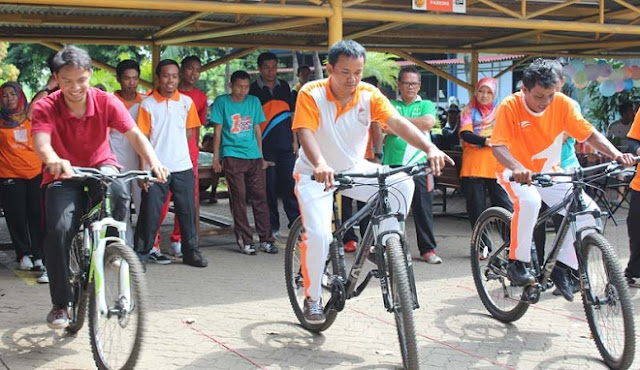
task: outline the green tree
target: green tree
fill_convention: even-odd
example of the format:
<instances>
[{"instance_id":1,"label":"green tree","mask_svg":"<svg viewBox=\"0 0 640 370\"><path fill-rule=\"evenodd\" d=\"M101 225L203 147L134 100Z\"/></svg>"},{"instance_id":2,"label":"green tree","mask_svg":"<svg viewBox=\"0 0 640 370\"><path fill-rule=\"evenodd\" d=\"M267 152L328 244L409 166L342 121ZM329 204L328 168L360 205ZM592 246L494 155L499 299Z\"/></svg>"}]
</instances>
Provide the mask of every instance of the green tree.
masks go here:
<instances>
[{"instance_id":1,"label":"green tree","mask_svg":"<svg viewBox=\"0 0 640 370\"><path fill-rule=\"evenodd\" d=\"M400 70L400 67L397 62L398 57L389 53L367 52L366 61L363 73L363 77L368 77L375 76L381 86L388 86L395 89L397 77Z\"/></svg>"}]
</instances>

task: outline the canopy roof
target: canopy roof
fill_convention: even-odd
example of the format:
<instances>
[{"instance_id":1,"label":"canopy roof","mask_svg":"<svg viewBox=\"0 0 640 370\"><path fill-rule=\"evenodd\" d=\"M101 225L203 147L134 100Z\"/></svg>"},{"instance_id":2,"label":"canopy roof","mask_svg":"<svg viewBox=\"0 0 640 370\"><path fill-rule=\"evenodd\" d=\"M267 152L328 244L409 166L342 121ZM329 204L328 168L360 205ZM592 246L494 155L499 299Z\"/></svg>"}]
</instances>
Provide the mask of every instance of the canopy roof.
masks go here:
<instances>
[{"instance_id":1,"label":"canopy roof","mask_svg":"<svg viewBox=\"0 0 640 370\"><path fill-rule=\"evenodd\" d=\"M521 0L466 0L466 14L413 11L409 0L228 0L218 1L184 0L0 0L0 39L13 42L40 42L102 44L186 45L220 47L325 50L330 38L355 38L370 50L434 53L509 53L529 55L607 56L628 57L640 55L640 7L633 5L639 1L611 0L527 1Z\"/></svg>"}]
</instances>

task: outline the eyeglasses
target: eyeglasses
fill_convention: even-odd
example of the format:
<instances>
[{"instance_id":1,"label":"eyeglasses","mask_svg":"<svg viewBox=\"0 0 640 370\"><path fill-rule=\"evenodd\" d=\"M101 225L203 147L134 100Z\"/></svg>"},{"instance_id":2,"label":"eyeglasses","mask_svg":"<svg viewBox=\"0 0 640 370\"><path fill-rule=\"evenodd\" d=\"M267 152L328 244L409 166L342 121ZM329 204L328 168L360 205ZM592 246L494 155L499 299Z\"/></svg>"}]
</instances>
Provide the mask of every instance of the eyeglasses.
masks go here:
<instances>
[{"instance_id":1,"label":"eyeglasses","mask_svg":"<svg viewBox=\"0 0 640 370\"><path fill-rule=\"evenodd\" d=\"M406 87L415 88L420 86L420 82L404 82L400 81L400 84Z\"/></svg>"}]
</instances>

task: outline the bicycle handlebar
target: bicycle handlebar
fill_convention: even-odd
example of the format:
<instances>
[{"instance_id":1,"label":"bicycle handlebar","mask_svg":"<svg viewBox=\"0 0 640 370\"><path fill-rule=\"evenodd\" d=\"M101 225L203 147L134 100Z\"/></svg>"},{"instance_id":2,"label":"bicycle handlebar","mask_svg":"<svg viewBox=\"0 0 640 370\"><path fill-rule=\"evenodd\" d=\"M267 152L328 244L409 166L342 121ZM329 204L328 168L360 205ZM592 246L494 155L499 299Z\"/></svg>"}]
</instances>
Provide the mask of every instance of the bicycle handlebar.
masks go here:
<instances>
[{"instance_id":1,"label":"bicycle handlebar","mask_svg":"<svg viewBox=\"0 0 640 370\"><path fill-rule=\"evenodd\" d=\"M73 166L74 175L70 178L75 179L86 179L90 178L98 180L102 180L106 179L110 180L123 179L126 181L130 181L135 179L147 182L156 182L158 181L152 171L133 170L127 171L121 173L107 174L102 173L99 169L94 168L80 167Z\"/></svg>"},{"instance_id":2,"label":"bicycle handlebar","mask_svg":"<svg viewBox=\"0 0 640 370\"><path fill-rule=\"evenodd\" d=\"M587 175L602 172L601 175L604 176L611 174L623 168L622 164L616 161L611 161L596 165L582 168L574 168L573 170L565 172L549 172L533 173L531 176L534 181L542 182L543 186L547 184L552 184L553 182L552 177L558 176L571 177L573 182L582 179ZM634 159L636 164L640 163L640 156L636 156ZM514 181L513 176L509 176L509 181Z\"/></svg>"},{"instance_id":3,"label":"bicycle handlebar","mask_svg":"<svg viewBox=\"0 0 640 370\"><path fill-rule=\"evenodd\" d=\"M392 168L387 165L380 166L373 170L362 172L342 172L334 174L334 180L340 184L338 185L345 187L352 186L354 182L353 178L378 178L379 180L383 180L391 176L401 172L405 172L412 177L421 174L424 170L430 166L429 161L409 165ZM311 179L315 180L314 175L311 175Z\"/></svg>"}]
</instances>

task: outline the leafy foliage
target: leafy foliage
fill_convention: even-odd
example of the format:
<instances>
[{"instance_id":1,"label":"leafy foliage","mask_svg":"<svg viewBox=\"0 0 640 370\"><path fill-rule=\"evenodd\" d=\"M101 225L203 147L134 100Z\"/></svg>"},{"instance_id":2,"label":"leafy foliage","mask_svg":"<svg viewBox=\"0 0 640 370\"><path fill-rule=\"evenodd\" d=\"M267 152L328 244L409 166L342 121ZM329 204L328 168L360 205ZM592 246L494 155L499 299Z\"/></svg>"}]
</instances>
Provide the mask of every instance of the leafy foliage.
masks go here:
<instances>
[{"instance_id":1,"label":"leafy foliage","mask_svg":"<svg viewBox=\"0 0 640 370\"><path fill-rule=\"evenodd\" d=\"M388 86L394 88L396 87L396 80L401 67L396 62L397 56L389 53L367 52L366 61L363 73L363 77L368 77L375 76L379 82L380 86Z\"/></svg>"}]
</instances>

